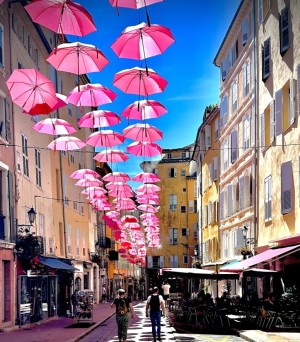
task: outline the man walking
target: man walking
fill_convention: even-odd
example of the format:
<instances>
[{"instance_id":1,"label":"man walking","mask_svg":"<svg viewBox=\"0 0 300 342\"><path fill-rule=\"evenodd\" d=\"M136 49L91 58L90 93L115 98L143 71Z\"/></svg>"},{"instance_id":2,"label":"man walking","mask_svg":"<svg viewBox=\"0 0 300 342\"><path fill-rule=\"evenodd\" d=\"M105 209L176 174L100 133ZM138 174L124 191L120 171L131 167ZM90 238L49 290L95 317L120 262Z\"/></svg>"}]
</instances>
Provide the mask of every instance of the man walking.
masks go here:
<instances>
[{"instance_id":1,"label":"man walking","mask_svg":"<svg viewBox=\"0 0 300 342\"><path fill-rule=\"evenodd\" d=\"M161 295L159 295L159 291L158 287L154 287L153 289L153 293L147 298L146 311L146 317L148 317L149 307L150 309L150 316L152 327L153 342L160 341L161 339L160 335L161 331L161 309L164 317L165 315L165 308L164 301Z\"/></svg>"}]
</instances>

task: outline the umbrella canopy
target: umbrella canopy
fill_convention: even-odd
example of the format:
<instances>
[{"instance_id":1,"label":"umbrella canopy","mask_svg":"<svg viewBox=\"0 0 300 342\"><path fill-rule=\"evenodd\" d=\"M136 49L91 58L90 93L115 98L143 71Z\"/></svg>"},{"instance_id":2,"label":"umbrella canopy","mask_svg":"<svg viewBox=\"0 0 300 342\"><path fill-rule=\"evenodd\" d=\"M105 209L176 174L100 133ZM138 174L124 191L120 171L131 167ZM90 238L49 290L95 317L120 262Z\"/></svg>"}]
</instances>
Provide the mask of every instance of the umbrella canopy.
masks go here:
<instances>
[{"instance_id":1,"label":"umbrella canopy","mask_svg":"<svg viewBox=\"0 0 300 342\"><path fill-rule=\"evenodd\" d=\"M154 213L158 212L158 209L151 205L147 204L142 204L138 206L137 205L137 209L138 209L145 212L150 213Z\"/></svg>"},{"instance_id":2,"label":"umbrella canopy","mask_svg":"<svg viewBox=\"0 0 300 342\"><path fill-rule=\"evenodd\" d=\"M32 128L36 131L40 133L43 133L53 135L68 135L73 133L77 130L70 124L66 121L62 119L51 118L47 118L35 124Z\"/></svg>"},{"instance_id":3,"label":"umbrella canopy","mask_svg":"<svg viewBox=\"0 0 300 342\"><path fill-rule=\"evenodd\" d=\"M44 26L57 33L63 35L67 34L79 36L84 36L92 32L97 31L91 15L82 5L68 0L34 0L29 4L24 7L34 22Z\"/></svg>"},{"instance_id":4,"label":"umbrella canopy","mask_svg":"<svg viewBox=\"0 0 300 342\"><path fill-rule=\"evenodd\" d=\"M127 27L116 40L111 47L116 54L120 58L126 58L138 60L142 60L147 58L161 54L175 41L170 29L160 25L152 24L150 26L145 23L141 23L134 26Z\"/></svg>"},{"instance_id":5,"label":"umbrella canopy","mask_svg":"<svg viewBox=\"0 0 300 342\"><path fill-rule=\"evenodd\" d=\"M58 93L56 93L57 101L58 101L56 105L55 106L51 108L51 112L52 112L63 107L67 105L66 96L62 94ZM26 114L33 115L33 116L38 114L35 113L31 113L33 114L26 112L25 110L21 111ZM47 114L46 112L45 114Z\"/></svg>"},{"instance_id":6,"label":"umbrella canopy","mask_svg":"<svg viewBox=\"0 0 300 342\"><path fill-rule=\"evenodd\" d=\"M74 171L70 176L70 178L75 179L91 179L100 177L100 176L96 171L89 169L81 169Z\"/></svg>"},{"instance_id":7,"label":"umbrella canopy","mask_svg":"<svg viewBox=\"0 0 300 342\"><path fill-rule=\"evenodd\" d=\"M38 114L46 114L51 112L53 107L58 103L58 101L52 81L50 80L38 71L34 69L15 69L9 78L6 83L7 85L13 102L21 107L29 114L35 115Z\"/></svg>"},{"instance_id":8,"label":"umbrella canopy","mask_svg":"<svg viewBox=\"0 0 300 342\"><path fill-rule=\"evenodd\" d=\"M133 191L129 189L125 190L112 189L114 190L109 190L108 193L109 196L115 197L119 199L120 198L124 199L125 198L129 198L133 197Z\"/></svg>"},{"instance_id":9,"label":"umbrella canopy","mask_svg":"<svg viewBox=\"0 0 300 342\"><path fill-rule=\"evenodd\" d=\"M100 186L104 183L98 179L81 179L79 180L74 184L77 186L83 187Z\"/></svg>"},{"instance_id":10,"label":"umbrella canopy","mask_svg":"<svg viewBox=\"0 0 300 342\"><path fill-rule=\"evenodd\" d=\"M138 9L143 7L146 6L157 3L157 2L161 2L164 0L109 0L111 5L115 7L122 7L134 9Z\"/></svg>"},{"instance_id":11,"label":"umbrella canopy","mask_svg":"<svg viewBox=\"0 0 300 342\"><path fill-rule=\"evenodd\" d=\"M121 222L130 223L134 223L138 222L138 218L132 215L126 215L122 217L121 218Z\"/></svg>"},{"instance_id":12,"label":"umbrella canopy","mask_svg":"<svg viewBox=\"0 0 300 342\"><path fill-rule=\"evenodd\" d=\"M68 94L67 99L68 102L77 106L87 106L96 107L103 104L110 103L116 98L117 94L100 84L86 84L78 87L77 86Z\"/></svg>"},{"instance_id":13,"label":"umbrella canopy","mask_svg":"<svg viewBox=\"0 0 300 342\"><path fill-rule=\"evenodd\" d=\"M143 204L159 205L159 200L157 199L151 199L147 197L144 197L136 196L136 199L138 203Z\"/></svg>"},{"instance_id":14,"label":"umbrella canopy","mask_svg":"<svg viewBox=\"0 0 300 342\"><path fill-rule=\"evenodd\" d=\"M144 184L140 185L140 186L136 188L136 192L142 192L146 193L150 190L151 191L160 191L161 189L160 187L154 184Z\"/></svg>"},{"instance_id":15,"label":"umbrella canopy","mask_svg":"<svg viewBox=\"0 0 300 342\"><path fill-rule=\"evenodd\" d=\"M155 156L161 155L162 151L161 147L154 143L148 142L144 142L138 141L140 142L135 142L127 146L127 152L136 156L152 157Z\"/></svg>"},{"instance_id":16,"label":"umbrella canopy","mask_svg":"<svg viewBox=\"0 0 300 342\"><path fill-rule=\"evenodd\" d=\"M93 133L87 138L86 143L95 147L109 147L111 148L115 146L124 142L125 138L124 136L119 133L115 132L111 130L101 130L103 131L98 131Z\"/></svg>"},{"instance_id":17,"label":"umbrella canopy","mask_svg":"<svg viewBox=\"0 0 300 342\"><path fill-rule=\"evenodd\" d=\"M90 186L92 187L88 187L81 192L82 194L90 196L99 195L106 193L108 192L103 188L98 186Z\"/></svg>"},{"instance_id":18,"label":"umbrella canopy","mask_svg":"<svg viewBox=\"0 0 300 342\"><path fill-rule=\"evenodd\" d=\"M75 137L66 136L68 137L63 136L65 137L60 137L52 141L48 146L48 148L54 150L54 151L59 150L65 151L72 150L76 150L81 149L81 148L86 146L86 144L79 139Z\"/></svg>"},{"instance_id":19,"label":"umbrella canopy","mask_svg":"<svg viewBox=\"0 0 300 342\"><path fill-rule=\"evenodd\" d=\"M124 92L130 94L134 94L147 96L153 94L163 92L168 82L158 74L154 70L136 67L135 68L127 69L121 71L115 74L113 84L118 88Z\"/></svg>"},{"instance_id":20,"label":"umbrella canopy","mask_svg":"<svg viewBox=\"0 0 300 342\"><path fill-rule=\"evenodd\" d=\"M113 172L105 175L102 179L107 182L125 182L129 180L130 180L130 178L126 173L120 172Z\"/></svg>"},{"instance_id":21,"label":"umbrella canopy","mask_svg":"<svg viewBox=\"0 0 300 342\"><path fill-rule=\"evenodd\" d=\"M65 43L61 44L55 48L53 50L47 59L48 62L56 69L60 71L68 72L79 75L86 74L92 72L98 72L102 70L109 62L103 53L93 45L89 44L85 44L78 42L73 43Z\"/></svg>"},{"instance_id":22,"label":"umbrella canopy","mask_svg":"<svg viewBox=\"0 0 300 342\"><path fill-rule=\"evenodd\" d=\"M167 109L160 103L158 101L152 100L143 100L139 101L136 101L125 108L121 114L126 118L129 119L145 120L148 119L157 118L167 113Z\"/></svg>"},{"instance_id":23,"label":"umbrella canopy","mask_svg":"<svg viewBox=\"0 0 300 342\"><path fill-rule=\"evenodd\" d=\"M143 172L141 173L140 173L131 178L132 181L146 183L152 183L159 182L160 180L160 179L156 174L147 172Z\"/></svg>"},{"instance_id":24,"label":"umbrella canopy","mask_svg":"<svg viewBox=\"0 0 300 342\"><path fill-rule=\"evenodd\" d=\"M84 128L82 127L92 128L107 127L115 125L120 123L121 122L121 118L116 114L110 111L106 110L94 110L96 111L92 111L85 114L79 119L78 124L79 127Z\"/></svg>"},{"instance_id":25,"label":"umbrella canopy","mask_svg":"<svg viewBox=\"0 0 300 342\"><path fill-rule=\"evenodd\" d=\"M132 189L130 185L121 181L117 182L110 182L106 184L106 188L110 190L114 189L123 190L130 189L130 190Z\"/></svg>"},{"instance_id":26,"label":"umbrella canopy","mask_svg":"<svg viewBox=\"0 0 300 342\"><path fill-rule=\"evenodd\" d=\"M129 138L138 141L149 142L153 142L153 141L162 139L163 134L160 130L155 127L145 123L137 123L133 125L127 126L123 131L123 133L125 138Z\"/></svg>"},{"instance_id":27,"label":"umbrella canopy","mask_svg":"<svg viewBox=\"0 0 300 342\"><path fill-rule=\"evenodd\" d=\"M93 159L99 162L112 162L110 163L117 162L124 162L130 158L120 150L104 150L100 152L93 158Z\"/></svg>"}]
</instances>

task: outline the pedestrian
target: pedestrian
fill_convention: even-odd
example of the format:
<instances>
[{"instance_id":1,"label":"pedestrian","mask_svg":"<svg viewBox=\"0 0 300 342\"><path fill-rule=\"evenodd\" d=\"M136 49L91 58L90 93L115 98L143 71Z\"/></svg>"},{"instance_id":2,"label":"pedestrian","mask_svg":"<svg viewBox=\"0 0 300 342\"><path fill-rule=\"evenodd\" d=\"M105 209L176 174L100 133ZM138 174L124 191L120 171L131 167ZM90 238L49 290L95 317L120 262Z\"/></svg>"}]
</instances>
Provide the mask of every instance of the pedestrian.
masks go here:
<instances>
[{"instance_id":1,"label":"pedestrian","mask_svg":"<svg viewBox=\"0 0 300 342\"><path fill-rule=\"evenodd\" d=\"M125 290L123 289L119 289L118 292L118 296L116 297L111 305L111 307L116 307L116 319L118 330L118 334L119 342L123 342L127 340L127 333L130 316L133 320L135 316L133 307L131 301L131 299L125 296Z\"/></svg>"},{"instance_id":2,"label":"pedestrian","mask_svg":"<svg viewBox=\"0 0 300 342\"><path fill-rule=\"evenodd\" d=\"M71 296L72 312L72 317L75 318L76 318L77 314L78 296L78 290L75 290Z\"/></svg>"},{"instance_id":3,"label":"pedestrian","mask_svg":"<svg viewBox=\"0 0 300 342\"><path fill-rule=\"evenodd\" d=\"M102 291L102 302L105 303L106 303L106 288L105 284L103 284Z\"/></svg>"},{"instance_id":4,"label":"pedestrian","mask_svg":"<svg viewBox=\"0 0 300 342\"><path fill-rule=\"evenodd\" d=\"M164 282L162 286L163 294L163 299L166 301L169 297L170 293L170 289L171 287L168 282Z\"/></svg>"},{"instance_id":5,"label":"pedestrian","mask_svg":"<svg viewBox=\"0 0 300 342\"><path fill-rule=\"evenodd\" d=\"M159 291L158 287L154 287L153 289L153 293L147 298L146 311L146 317L148 317L148 313L150 308L150 318L152 326L152 329L153 341L156 342L156 340L160 341L161 339L160 335L161 331L161 309L162 311L163 316L165 316L165 306L163 298L160 294L159 296Z\"/></svg>"}]
</instances>

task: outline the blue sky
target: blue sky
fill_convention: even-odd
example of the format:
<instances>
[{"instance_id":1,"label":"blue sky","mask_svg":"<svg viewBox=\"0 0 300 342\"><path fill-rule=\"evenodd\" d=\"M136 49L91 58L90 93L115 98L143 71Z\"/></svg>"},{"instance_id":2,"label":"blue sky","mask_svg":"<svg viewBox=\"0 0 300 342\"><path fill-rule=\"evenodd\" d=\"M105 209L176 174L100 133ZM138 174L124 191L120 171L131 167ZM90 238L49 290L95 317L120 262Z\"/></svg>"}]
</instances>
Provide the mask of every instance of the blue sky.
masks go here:
<instances>
[{"instance_id":1,"label":"blue sky","mask_svg":"<svg viewBox=\"0 0 300 342\"><path fill-rule=\"evenodd\" d=\"M169 27L176 41L161 55L152 57L147 60L148 67L153 69L169 82L163 93L151 95L148 99L154 99L160 102L168 109L168 113L157 119L148 120L147 122L163 131L163 139L155 142L163 148L175 148L185 146L195 141L197 130L201 123L205 106L219 102L219 69L213 65L213 60L224 37L241 0L217 0L213 1L201 0L165 0L147 7L152 24L158 24ZM124 93L113 85L114 74L124 69L142 66L140 61L118 58L111 48L112 44L126 27L146 21L145 9L136 10L123 8L119 8L119 16L115 7L111 6L108 0L77 0L92 14L98 31L77 40L95 45L103 52L110 62L101 72L88 74L92 83L101 83L116 92L118 96L113 103L98 108L111 110L120 115L124 108L138 99L138 95L130 95ZM139 163L150 158L139 158L129 155L130 159L126 162L112 165L114 171L123 171L132 176L140 172ZM134 120L129 121L122 117L122 124L110 128L121 133L126 126L138 122ZM134 141L127 139L124 144L116 147L117 149L126 150L126 146ZM77 37L69 36L69 41L75 41Z\"/></svg>"}]
</instances>

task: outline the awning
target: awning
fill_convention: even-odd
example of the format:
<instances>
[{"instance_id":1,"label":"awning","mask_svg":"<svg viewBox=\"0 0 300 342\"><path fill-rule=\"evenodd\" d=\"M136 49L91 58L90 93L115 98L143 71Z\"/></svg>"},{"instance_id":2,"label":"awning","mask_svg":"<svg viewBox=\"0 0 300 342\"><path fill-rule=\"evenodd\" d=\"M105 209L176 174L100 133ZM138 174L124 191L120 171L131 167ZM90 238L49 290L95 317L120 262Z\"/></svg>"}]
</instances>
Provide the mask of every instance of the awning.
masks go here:
<instances>
[{"instance_id":1,"label":"awning","mask_svg":"<svg viewBox=\"0 0 300 342\"><path fill-rule=\"evenodd\" d=\"M78 270L76 268L56 258L43 257L39 256L39 263L45 264L44 265L54 269L59 269L63 270L72 271Z\"/></svg>"},{"instance_id":2,"label":"awning","mask_svg":"<svg viewBox=\"0 0 300 342\"><path fill-rule=\"evenodd\" d=\"M228 272L216 272L212 270L208 270L196 268L164 268L161 270L164 275L188 276L191 278L215 279L229 279L238 278L238 276L239 275Z\"/></svg>"},{"instance_id":3,"label":"awning","mask_svg":"<svg viewBox=\"0 0 300 342\"><path fill-rule=\"evenodd\" d=\"M255 265L265 262L272 259L279 259L298 250L300 250L300 245L293 245L295 246L291 246L280 248L274 249L270 249L263 252L247 259L240 262L234 264L230 266L226 265L222 267L222 271L225 271L240 272L248 269Z\"/></svg>"}]
</instances>

